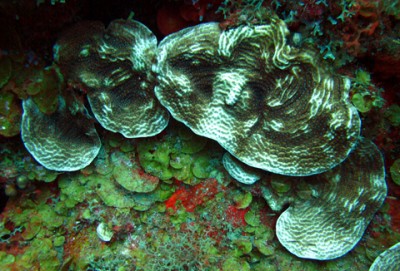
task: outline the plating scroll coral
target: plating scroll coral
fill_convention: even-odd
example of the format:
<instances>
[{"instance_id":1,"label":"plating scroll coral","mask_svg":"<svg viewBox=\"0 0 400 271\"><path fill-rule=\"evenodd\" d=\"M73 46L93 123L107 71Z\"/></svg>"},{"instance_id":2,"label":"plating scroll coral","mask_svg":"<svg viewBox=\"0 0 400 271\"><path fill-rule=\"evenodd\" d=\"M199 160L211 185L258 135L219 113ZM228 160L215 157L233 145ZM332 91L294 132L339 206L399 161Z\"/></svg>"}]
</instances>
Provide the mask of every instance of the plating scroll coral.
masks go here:
<instances>
[{"instance_id":1,"label":"plating scroll coral","mask_svg":"<svg viewBox=\"0 0 400 271\"><path fill-rule=\"evenodd\" d=\"M353 148L360 133L360 119L356 110L348 101L348 92L351 84L348 79L329 73L326 64L317 61L317 53L292 47L286 43L285 36L289 33L286 25L279 19L271 18L268 25L240 26L226 30L221 30L217 23L207 23L184 29L165 38L158 47L158 64L155 70L158 74L159 84L155 90L160 102L169 110L173 117L186 124L197 134L216 140L235 157L250 166L285 175L304 176L320 173L329 170L343 161Z\"/></svg>"}]
</instances>

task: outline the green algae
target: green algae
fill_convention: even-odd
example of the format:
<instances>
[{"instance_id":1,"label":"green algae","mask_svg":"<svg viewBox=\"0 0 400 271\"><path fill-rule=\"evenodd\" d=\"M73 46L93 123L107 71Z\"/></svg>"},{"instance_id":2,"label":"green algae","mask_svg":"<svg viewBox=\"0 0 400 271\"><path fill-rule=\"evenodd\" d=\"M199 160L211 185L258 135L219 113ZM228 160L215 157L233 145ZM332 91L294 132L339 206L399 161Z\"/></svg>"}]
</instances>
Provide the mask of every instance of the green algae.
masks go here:
<instances>
[{"instance_id":1,"label":"green algae","mask_svg":"<svg viewBox=\"0 0 400 271\"><path fill-rule=\"evenodd\" d=\"M17 93L21 99L25 99L29 96L31 96L34 102L38 107L41 112L46 114L50 114L56 111L58 107L58 97L61 91L64 86L64 82L63 77L59 71L58 67L53 65L42 69L34 69L30 70L23 76L27 76L18 88L22 89Z\"/></svg>"},{"instance_id":2,"label":"green algae","mask_svg":"<svg viewBox=\"0 0 400 271\"><path fill-rule=\"evenodd\" d=\"M359 112L363 113L367 113L374 108L381 108L385 102L381 95L382 89L377 88L372 82L370 74L366 71L360 69L356 71L352 86L351 93L351 101L354 106Z\"/></svg>"},{"instance_id":3,"label":"green algae","mask_svg":"<svg viewBox=\"0 0 400 271\"><path fill-rule=\"evenodd\" d=\"M173 174L169 167L170 157L169 155L171 154L173 149L171 145L166 142L155 142L150 139L143 139L138 142L138 147L137 147L139 158L140 163L146 172L155 176L159 178L164 181L166 181L172 178Z\"/></svg>"},{"instance_id":4,"label":"green algae","mask_svg":"<svg viewBox=\"0 0 400 271\"><path fill-rule=\"evenodd\" d=\"M116 182L128 191L140 193L147 193L155 190L159 183L159 179L143 172L141 168L135 163L135 159L134 155L130 156L123 153L118 152L114 152L111 156L111 160L114 165L113 176Z\"/></svg>"},{"instance_id":5,"label":"green algae","mask_svg":"<svg viewBox=\"0 0 400 271\"><path fill-rule=\"evenodd\" d=\"M160 186L155 190L149 193L141 193L131 192L125 189L117 183L106 177L104 178L96 178L95 182L96 192L105 204L108 206L120 208L132 208L139 211L143 211L147 210L154 204L159 201L163 201L167 199L173 192L168 187L164 186Z\"/></svg>"},{"instance_id":6,"label":"green algae","mask_svg":"<svg viewBox=\"0 0 400 271\"><path fill-rule=\"evenodd\" d=\"M207 143L207 139L203 137L198 136L195 134L189 129L183 126L178 126L177 130L178 134L178 136L176 140L176 148L182 152L183 153L192 154L196 153L200 151L204 148Z\"/></svg>"},{"instance_id":7,"label":"green algae","mask_svg":"<svg viewBox=\"0 0 400 271\"><path fill-rule=\"evenodd\" d=\"M7 252L1 251L0 252L0 266L1 270L6 271L11 271L15 270L12 266L15 262L16 259L14 255L10 254L5 253Z\"/></svg>"},{"instance_id":8,"label":"green algae","mask_svg":"<svg viewBox=\"0 0 400 271\"><path fill-rule=\"evenodd\" d=\"M252 251L253 245L251 241L252 240L241 238L233 241L234 245L235 244L242 254L248 254Z\"/></svg>"},{"instance_id":9,"label":"green algae","mask_svg":"<svg viewBox=\"0 0 400 271\"><path fill-rule=\"evenodd\" d=\"M58 270L61 264L57 256L58 254L54 247L51 238L42 238L40 239L34 239L31 244L22 256L18 257L17 258L18 265L28 270L33 266L38 266L38 270L49 271Z\"/></svg>"},{"instance_id":10,"label":"green algae","mask_svg":"<svg viewBox=\"0 0 400 271\"><path fill-rule=\"evenodd\" d=\"M400 106L396 104L394 104L389 107L388 107L384 113L384 117L394 126L396 127L400 125Z\"/></svg>"},{"instance_id":11,"label":"green algae","mask_svg":"<svg viewBox=\"0 0 400 271\"><path fill-rule=\"evenodd\" d=\"M398 159L394 161L390 168L390 172L391 176L392 179L395 184L400 185L400 159Z\"/></svg>"},{"instance_id":12,"label":"green algae","mask_svg":"<svg viewBox=\"0 0 400 271\"><path fill-rule=\"evenodd\" d=\"M356 83L362 85L367 85L371 83L371 75L367 71L360 69L358 69L355 74L356 75L355 80Z\"/></svg>"},{"instance_id":13,"label":"green algae","mask_svg":"<svg viewBox=\"0 0 400 271\"><path fill-rule=\"evenodd\" d=\"M253 198L252 194L250 192L240 191L242 190L239 190L235 191L234 197L233 199L236 204L236 207L239 209L244 209L250 206L251 202L252 202Z\"/></svg>"},{"instance_id":14,"label":"green algae","mask_svg":"<svg viewBox=\"0 0 400 271\"><path fill-rule=\"evenodd\" d=\"M306 200L311 198L313 193L313 189L312 189L311 185L303 180L300 180L296 185L295 189L296 195L297 196L301 199Z\"/></svg>"},{"instance_id":15,"label":"green algae","mask_svg":"<svg viewBox=\"0 0 400 271\"><path fill-rule=\"evenodd\" d=\"M25 228L21 236L24 240L31 240L35 238L38 235L41 230L42 226L42 221L41 219L37 217L33 217L32 220L27 223L26 224Z\"/></svg>"},{"instance_id":16,"label":"green algae","mask_svg":"<svg viewBox=\"0 0 400 271\"><path fill-rule=\"evenodd\" d=\"M273 175L271 181L271 186L274 191L279 194L281 194L289 192L291 188L291 183L288 179L287 177L279 175Z\"/></svg>"},{"instance_id":17,"label":"green algae","mask_svg":"<svg viewBox=\"0 0 400 271\"><path fill-rule=\"evenodd\" d=\"M276 264L272 263L267 260L263 258L258 262L252 266L252 270L257 271L278 271L278 266L277 268Z\"/></svg>"},{"instance_id":18,"label":"green algae","mask_svg":"<svg viewBox=\"0 0 400 271\"><path fill-rule=\"evenodd\" d=\"M195 177L202 179L208 178L209 176L209 171L207 170L210 165L210 157L205 156L202 156L198 157L194 160L192 168L192 172Z\"/></svg>"},{"instance_id":19,"label":"green algae","mask_svg":"<svg viewBox=\"0 0 400 271\"><path fill-rule=\"evenodd\" d=\"M55 181L56 179L60 174L60 173L55 171L49 170L42 166L32 159L29 160L31 161L25 161L24 167L24 171L27 173L25 175L29 180L34 181L41 181L47 183Z\"/></svg>"},{"instance_id":20,"label":"green algae","mask_svg":"<svg viewBox=\"0 0 400 271\"><path fill-rule=\"evenodd\" d=\"M5 227L5 221L0 221L0 242L4 242L9 238L12 233L10 230Z\"/></svg>"},{"instance_id":21,"label":"green algae","mask_svg":"<svg viewBox=\"0 0 400 271\"><path fill-rule=\"evenodd\" d=\"M58 236L54 238L53 241L53 245L56 247L60 247L64 245L66 238L63 236Z\"/></svg>"},{"instance_id":22,"label":"green algae","mask_svg":"<svg viewBox=\"0 0 400 271\"><path fill-rule=\"evenodd\" d=\"M357 109L359 112L364 113L365 113L371 110L373 106L373 100L371 96L366 94L357 93L352 96L351 100L353 104Z\"/></svg>"},{"instance_id":23,"label":"green algae","mask_svg":"<svg viewBox=\"0 0 400 271\"><path fill-rule=\"evenodd\" d=\"M62 226L64 221L64 217L58 215L51 206L47 205L43 205L38 211L38 215L39 215L43 222L43 224L47 229L51 231Z\"/></svg>"},{"instance_id":24,"label":"green algae","mask_svg":"<svg viewBox=\"0 0 400 271\"><path fill-rule=\"evenodd\" d=\"M82 218L87 219L85 220L89 220L91 218L91 214L90 209L85 209L82 214Z\"/></svg>"},{"instance_id":25,"label":"green algae","mask_svg":"<svg viewBox=\"0 0 400 271\"><path fill-rule=\"evenodd\" d=\"M254 243L255 247L259 250L259 252L266 256L271 256L275 254L275 246L274 246L272 241L274 237L274 233L271 228L264 227L260 227L255 233L255 239Z\"/></svg>"},{"instance_id":26,"label":"green algae","mask_svg":"<svg viewBox=\"0 0 400 271\"><path fill-rule=\"evenodd\" d=\"M269 239L263 235L263 225L253 218L258 216L260 210L256 209L247 219L253 225L247 227L249 236L241 236L241 230L233 231L223 218L223 214L211 208L215 202L209 201L206 208L197 208L195 213L184 213L183 206L180 206L182 211L173 218L174 224L180 227L188 221L196 224L198 228L205 227L196 219L200 217L211 217L216 223L220 223L221 232L226 231L238 246L241 251L241 255L246 254L246 256L239 259L236 254L232 256L233 252L225 247L208 247L205 251L210 256L222 255L229 258L223 264L226 270L340 270L350 270L354 266L347 256L342 259L344 265L337 261L328 262L326 265L306 262L306 260L298 259L282 250L278 249L266 258L259 255L258 251L266 255L268 248L264 241ZM118 235L121 239L106 247L100 246L100 242L96 242L93 225L85 224L81 234L86 237L80 238L75 247L81 246L80 250L73 255L69 255L62 270L131 270L134 265L140 268L149 266L145 264L150 258L153 264L157 264L157 260L160 256L159 252L169 252L163 247L163 242L156 242L163 235L151 230L159 227L160 231L171 233L168 229L168 223L155 224L150 222L145 225L137 223L137 228L131 232L134 237L140 239L137 235L141 233L148 233L153 237L148 237L147 242L137 243L142 248L127 247L128 238L124 239L125 235ZM202 151L204 146L194 144L189 140L194 133L179 132L177 137L179 138L167 157L162 155L154 159L164 162L169 158L169 164L152 165L155 167L165 167L165 181L171 182L171 179L185 180L186 183L195 184L208 176L217 176L206 168L211 164L206 156L197 156L199 161L203 157L204 164L200 163L195 167L197 153ZM63 182L60 206L71 208L67 213L73 213L74 209L87 208L82 214L82 218L92 220L98 217L95 211L91 212L91 204L99 199L99 191L103 183L110 182L111 172L115 175L114 165L104 165L111 160L107 155L107 162L97 159L95 172L85 170L84 174L94 174L93 178L76 177L67 182L65 177L60 178ZM234 202L236 207L240 209L251 208L255 200L249 191L234 198L226 193L221 193L215 197L217 204L223 206L224 201ZM109 146L125 153L131 152L136 148L135 141L120 139L109 143ZM25 242L29 242L43 232L35 232L42 223L41 218L31 219L24 232L30 231L31 237ZM308 198L312 196L312 191L306 185L303 189L296 186L296 192L298 196ZM140 213L148 215L149 211L155 209L159 212L165 212L165 204L156 202L146 211ZM104 215L119 220L112 214L105 214L107 210L117 211L122 209L116 208L108 208L100 203L96 206ZM166 199L174 190L173 186L161 184L164 196L159 197ZM62 237L53 237L53 247L57 247L70 241L65 239L61 242ZM286 193L285 187L280 184L276 184L271 186L275 193ZM16 259L13 255L0 252L0 267L2 259L11 256L13 263ZM357 253L366 253L369 259L374 256L374 252L358 249ZM161 238L165 242L169 242L168 248L173 247L174 238ZM249 251L251 243L248 239L254 240L257 250ZM146 246L159 246L153 251L142 249ZM201 270L220 270L220 264L212 268L206 268ZM119 191L122 182L112 184L119 188L111 188ZM39 180L35 173L31 175L30 180ZM121 178L125 178L129 171L125 168ZM49 217L45 209L39 217ZM123 257L121 252L127 253L136 257ZM54 180L58 176L57 174L45 180ZM130 194L129 191L122 190L121 194ZM182 243L188 243L187 239L181 238ZM51 270L43 265L41 270ZM244 241L242 239L235 239L231 236L238 238L249 238ZM108 201L118 200L113 196ZM158 141L159 137L148 140ZM98 177L96 173L104 176L104 178ZM37 204L32 201L32 208ZM71 182L79 182L76 186ZM90 180L84 183L80 180ZM94 178L101 178L101 180L94 180ZM57 214L67 212L63 210ZM98 166L104 162L103 167ZM196 236L201 239L201 234ZM108 148L107 151L115 151ZM32 95L37 93L31 91ZM146 229L141 231L140 227ZM169 217L169 213L164 214ZM350 256L356 258L354 254ZM36 265L32 261L32 266ZM232 267L238 269L230 269Z\"/></svg>"},{"instance_id":27,"label":"green algae","mask_svg":"<svg viewBox=\"0 0 400 271\"><path fill-rule=\"evenodd\" d=\"M180 264L173 256L185 256L175 251L180 249L185 251L187 244L198 247L197 239L208 239L208 244L202 244L201 254L206 265L209 257L215 266L204 268L200 270L220 270L221 266L233 270L321 270L319 265L301 260L289 254L281 257L284 252L277 244L271 228L264 225L260 215L263 209L259 204L259 200L249 192L245 192L235 186L226 187L227 191L218 193L213 200L208 201L193 212L187 212L179 202L177 212L172 213L166 210L164 201L170 197L176 187L161 181L155 191L145 195L129 191L115 180L114 172L119 171L118 159L121 163L134 162L137 157L133 152L136 145L134 139L127 144L126 151L122 151L123 142L116 140L105 148L103 157L97 160L94 165L79 173L66 174L59 177L59 186L61 193L54 212L49 212L47 207L38 211L22 212L24 219L20 220L24 228L27 243L46 238L52 240L52 246L45 251L59 251L62 246L71 246L71 239L59 235L64 233L60 228L65 227L75 238L78 230L71 229L75 222L79 222L82 237L74 245L80 249L73 250L75 254L65 261L66 270L113 270L124 269L129 270L134 264L140 271L152 266L160 267L162 262L157 263L160 253L174 251L167 255L169 262ZM169 159L169 163L164 164L172 174L171 178L188 179L195 177L197 181L205 176L221 176L221 172L212 167L212 156L202 149L192 153L185 153L177 148L178 144L164 150L168 152L168 157L161 156L156 159ZM95 223L102 220L113 221L110 227L121 223L122 217L135 222L135 229L128 234L135 240L141 240L128 246L128 237L122 233L116 233L117 239L104 248L100 243L95 233ZM247 226L234 229L226 220L224 214L227 204L233 204L239 209L251 209L245 216ZM307 185L288 188L285 183L276 182L271 189L278 194L295 192L305 197L312 197L312 192ZM213 227L221 234L216 238L225 238L217 245L211 237L215 232L204 231ZM36 209L38 205L33 201L27 200L25 208ZM58 217L58 222L54 224L45 222L52 216ZM139 210L141 221L132 219L135 210ZM204 160L198 165L199 174L195 173L194 166L197 159ZM334 270L339 265L336 261L324 270ZM188 234L185 228L188 221L194 225ZM219 183L229 184L228 177L221 177ZM49 261L48 265L43 265L43 270L49 266L56 266L56 262ZM156 142L163 142L165 137L148 140ZM66 214L74 216L67 223L65 218ZM374 253L367 251L356 253L363 253L373 257ZM177 242L174 235L183 232ZM128 174L129 165L123 169ZM161 237L163 241L168 242L168 246L164 246ZM340 266L348 267L352 264L344 264ZM62 219L64 224L57 227ZM32 215L38 218L29 220ZM199 253L194 248L192 253ZM195 237L188 237L190 233ZM37 266L36 262L30 264ZM118 214L123 211L123 216ZM50 232L56 232L50 236ZM228 236L222 237L222 233ZM159 215L152 214L153 211Z\"/></svg>"},{"instance_id":28,"label":"green algae","mask_svg":"<svg viewBox=\"0 0 400 271\"><path fill-rule=\"evenodd\" d=\"M32 270L31 268L38 270L58 270L61 264L58 254L53 245L53 241L57 235L56 233L63 225L65 217L57 214L54 210L52 205L46 202L54 198L49 189L44 188L35 201L25 198L19 198L14 200L13 204L17 204L18 208L12 212L8 212L4 218L3 222L11 222L16 229L20 227L21 231L20 237L22 242L20 244L20 252L15 257L15 262L8 266L3 267L4 262L0 263L2 270L7 270L8 267L12 270Z\"/></svg>"},{"instance_id":29,"label":"green algae","mask_svg":"<svg viewBox=\"0 0 400 271\"><path fill-rule=\"evenodd\" d=\"M199 137L192 133L188 128L179 125L176 127L168 128L162 140L154 140L157 138L149 138L138 140L137 145L137 150L140 164L147 173L157 177L162 181L170 183L172 178L182 181L187 184L194 185L200 183L202 179L210 177L211 167L210 160L211 162L210 152L202 151L207 143L206 139Z\"/></svg>"},{"instance_id":30,"label":"green algae","mask_svg":"<svg viewBox=\"0 0 400 271\"><path fill-rule=\"evenodd\" d=\"M16 98L12 93L0 91L0 135L7 137L11 137L20 134L20 128L22 112L19 102Z\"/></svg>"},{"instance_id":31,"label":"green algae","mask_svg":"<svg viewBox=\"0 0 400 271\"><path fill-rule=\"evenodd\" d=\"M261 223L260 217L257 211L256 211L252 209L246 213L244 217L245 220L248 225L255 227L259 226Z\"/></svg>"},{"instance_id":32,"label":"green algae","mask_svg":"<svg viewBox=\"0 0 400 271\"><path fill-rule=\"evenodd\" d=\"M75 179L77 178L71 178L67 176L63 176L59 181L58 184L61 191L60 198L67 208L71 208L75 207L78 203L80 203L84 202L86 198L86 194L88 190L87 183L88 180L85 178L78 178L78 180Z\"/></svg>"},{"instance_id":33,"label":"green algae","mask_svg":"<svg viewBox=\"0 0 400 271\"><path fill-rule=\"evenodd\" d=\"M224 262L222 266L222 270L225 271L237 270L238 271L250 271L251 269L250 265L247 261L243 259L239 259L234 257L231 257L224 261Z\"/></svg>"},{"instance_id":34,"label":"green algae","mask_svg":"<svg viewBox=\"0 0 400 271\"><path fill-rule=\"evenodd\" d=\"M188 165L189 165L191 161L191 157L189 154L181 153L172 153L171 156L170 162L170 166L175 169L182 169Z\"/></svg>"}]
</instances>

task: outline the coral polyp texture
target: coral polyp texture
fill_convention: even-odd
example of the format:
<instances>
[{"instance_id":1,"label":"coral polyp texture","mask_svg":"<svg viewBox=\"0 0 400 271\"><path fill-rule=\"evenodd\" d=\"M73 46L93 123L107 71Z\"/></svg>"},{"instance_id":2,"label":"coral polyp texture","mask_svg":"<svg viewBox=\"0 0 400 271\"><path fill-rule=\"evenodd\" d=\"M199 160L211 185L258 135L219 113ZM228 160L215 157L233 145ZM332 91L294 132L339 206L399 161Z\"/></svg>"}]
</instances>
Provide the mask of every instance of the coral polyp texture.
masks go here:
<instances>
[{"instance_id":1,"label":"coral polyp texture","mask_svg":"<svg viewBox=\"0 0 400 271\"><path fill-rule=\"evenodd\" d=\"M169 115L167 111L161 107L154 94L155 79L151 72L151 67L155 59L157 40L153 33L145 26L137 21L119 20L113 20L106 29L100 22L89 22L78 24L70 29L60 38L55 46L55 59L66 75L70 84L86 91L90 106L95 117L105 129L123 134L126 138L132 138L156 135L168 125Z\"/></svg>"},{"instance_id":2,"label":"coral polyp texture","mask_svg":"<svg viewBox=\"0 0 400 271\"><path fill-rule=\"evenodd\" d=\"M216 140L228 151L241 161L251 166L275 173L296 176L306 176L327 171L342 162L353 148L360 133L360 119L356 109L348 102L349 80L331 73L325 63L318 61L317 53L311 50L295 48L286 43L286 37L289 32L284 22L272 16L262 25L241 25L222 30L217 23L207 23L184 29L168 36L158 46L158 64L155 70L158 74L159 83L156 87L156 94L162 104L169 110L173 117L189 126L196 134Z\"/></svg>"},{"instance_id":3,"label":"coral polyp texture","mask_svg":"<svg viewBox=\"0 0 400 271\"><path fill-rule=\"evenodd\" d=\"M371 266L369 270L370 271L389 271L396 270L395 267L399 268L400 266L400 243L397 243L381 254L376 258L374 262Z\"/></svg>"},{"instance_id":4,"label":"coral polyp texture","mask_svg":"<svg viewBox=\"0 0 400 271\"><path fill-rule=\"evenodd\" d=\"M87 118L81 113L72 114L68 109L64 101L61 97L59 100L59 107L57 111L49 115L42 113L32 99L23 100L23 112L21 128L21 136L24 144L27 149L38 162L48 169L60 171L75 171L83 168L90 164L97 155L102 144L91 120Z\"/></svg>"},{"instance_id":5,"label":"coral polyp texture","mask_svg":"<svg viewBox=\"0 0 400 271\"><path fill-rule=\"evenodd\" d=\"M328 172L315 176L305 178L306 182L313 183L314 196L306 200L300 199L295 200L289 208L283 212L277 221L276 228L277 237L283 246L298 257L321 260L333 259L344 255L358 243L376 211L380 208L386 196L387 190L384 165L381 153L371 141L362 138L356 148L342 164Z\"/></svg>"}]
</instances>

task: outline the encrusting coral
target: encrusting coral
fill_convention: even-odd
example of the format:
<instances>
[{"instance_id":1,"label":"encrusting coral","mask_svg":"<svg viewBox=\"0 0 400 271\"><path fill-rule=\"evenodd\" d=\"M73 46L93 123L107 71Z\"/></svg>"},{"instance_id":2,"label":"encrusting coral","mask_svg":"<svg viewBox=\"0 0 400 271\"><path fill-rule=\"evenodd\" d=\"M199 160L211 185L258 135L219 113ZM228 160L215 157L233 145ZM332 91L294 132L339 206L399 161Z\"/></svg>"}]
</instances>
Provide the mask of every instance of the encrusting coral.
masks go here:
<instances>
[{"instance_id":1,"label":"encrusting coral","mask_svg":"<svg viewBox=\"0 0 400 271\"><path fill-rule=\"evenodd\" d=\"M76 171L90 164L97 155L101 146L101 142L92 122L82 114L84 112L77 112L74 116L69 110L64 99L60 97L57 111L49 115L42 113L32 99L23 100L23 107L24 111L21 126L21 136L26 148L38 162L48 169L60 171Z\"/></svg>"},{"instance_id":2,"label":"encrusting coral","mask_svg":"<svg viewBox=\"0 0 400 271\"><path fill-rule=\"evenodd\" d=\"M231 177L240 182L246 184L252 184L261 179L262 175L263 175L263 171L255 168L253 168L239 161L234 157L228 153L225 153L222 159L222 160L224 167L227 171Z\"/></svg>"},{"instance_id":3,"label":"encrusting coral","mask_svg":"<svg viewBox=\"0 0 400 271\"><path fill-rule=\"evenodd\" d=\"M155 60L157 40L153 33L145 26L139 22L126 20L115 20L106 28L99 22L88 22L79 24L68 30L58 41L54 47L56 63L61 67L62 72L66 75L68 83L81 89L86 92L91 109L95 117L105 129L123 134L127 138L143 137L156 135L164 129L168 123L169 115L167 111L161 107L154 94L155 79L151 72L151 66Z\"/></svg>"},{"instance_id":4,"label":"encrusting coral","mask_svg":"<svg viewBox=\"0 0 400 271\"><path fill-rule=\"evenodd\" d=\"M343 163L327 172L312 176L291 178L266 172L262 175L259 171L257 187L261 190L264 198L272 210L280 213L286 205L291 205L278 218L276 226L277 237L283 246L298 257L321 260L329 260L343 256L357 244L363 235L373 216L381 206L386 196L387 190L385 179L385 170L382 155L375 145L365 138L360 138L355 149ZM239 175L236 169L247 167L236 160L235 171L231 171L232 166L225 167L231 176L240 182L245 183L252 168L246 168L246 171L241 170Z\"/></svg>"},{"instance_id":5,"label":"encrusting coral","mask_svg":"<svg viewBox=\"0 0 400 271\"><path fill-rule=\"evenodd\" d=\"M395 270L394 267L400 267L400 243L397 243L384 252L378 256L370 268L369 271L388 271Z\"/></svg>"},{"instance_id":6,"label":"encrusting coral","mask_svg":"<svg viewBox=\"0 0 400 271\"><path fill-rule=\"evenodd\" d=\"M158 62L155 70L158 74L159 85L155 88L156 94L162 104L167 107L173 117L190 127L195 133L215 140L235 157L248 165L278 174L297 176L305 176L324 172L341 163L348 155L354 146L360 133L361 122L356 109L348 102L349 80L330 73L324 62L318 62L317 54L312 50L298 49L287 44L285 38L289 32L284 22L272 16L261 25L241 25L222 30L217 23L202 24L171 34L161 41L158 47Z\"/></svg>"},{"instance_id":7,"label":"encrusting coral","mask_svg":"<svg viewBox=\"0 0 400 271\"><path fill-rule=\"evenodd\" d=\"M292 253L300 257L321 260L333 259L344 255L358 243L376 211L380 208L386 196L387 190L384 165L381 153L373 143L365 139L360 139L356 148L343 163L328 172L313 177L305 177L305 181L312 184L313 196L308 199L296 199L287 210L282 213L277 221L276 230L279 241Z\"/></svg>"}]
</instances>

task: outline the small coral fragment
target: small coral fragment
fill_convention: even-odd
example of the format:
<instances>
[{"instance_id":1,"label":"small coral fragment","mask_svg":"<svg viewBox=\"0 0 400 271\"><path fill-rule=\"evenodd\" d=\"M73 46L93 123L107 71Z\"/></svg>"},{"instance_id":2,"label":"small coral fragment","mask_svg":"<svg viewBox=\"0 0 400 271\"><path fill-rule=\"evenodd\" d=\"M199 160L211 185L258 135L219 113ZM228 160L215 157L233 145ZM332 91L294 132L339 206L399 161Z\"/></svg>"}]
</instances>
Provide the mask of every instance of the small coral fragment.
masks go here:
<instances>
[{"instance_id":1,"label":"small coral fragment","mask_svg":"<svg viewBox=\"0 0 400 271\"><path fill-rule=\"evenodd\" d=\"M282 213L277 222L276 227L277 237L283 246L298 257L321 260L333 259L342 256L352 249L362 237L366 228L375 213L381 206L386 196L387 188L385 181L385 172L382 155L372 142L361 138L357 147L341 165L321 175L305 178L313 187L317 193L307 200L298 199L292 203L290 207Z\"/></svg>"},{"instance_id":2,"label":"small coral fragment","mask_svg":"<svg viewBox=\"0 0 400 271\"><path fill-rule=\"evenodd\" d=\"M250 167L243 163L238 160L228 153L225 153L222 159L223 164L225 169L226 169L231 177L240 182L244 184L252 184L259 180L262 176L263 174L262 170Z\"/></svg>"},{"instance_id":3,"label":"small coral fragment","mask_svg":"<svg viewBox=\"0 0 400 271\"><path fill-rule=\"evenodd\" d=\"M101 240L105 242L109 242L112 238L114 234L112 230L106 223L102 222L100 223L99 223L96 229L96 232L97 234L100 239Z\"/></svg>"},{"instance_id":4,"label":"small coral fragment","mask_svg":"<svg viewBox=\"0 0 400 271\"><path fill-rule=\"evenodd\" d=\"M73 171L81 169L90 164L97 155L101 146L100 140L91 120L79 113L74 116L69 112L64 100L60 96L58 111L49 115L43 114L38 108L31 98L23 101L23 108L24 112L22 117L21 132L21 136L24 144L27 149L38 162L48 169L59 171Z\"/></svg>"}]
</instances>

